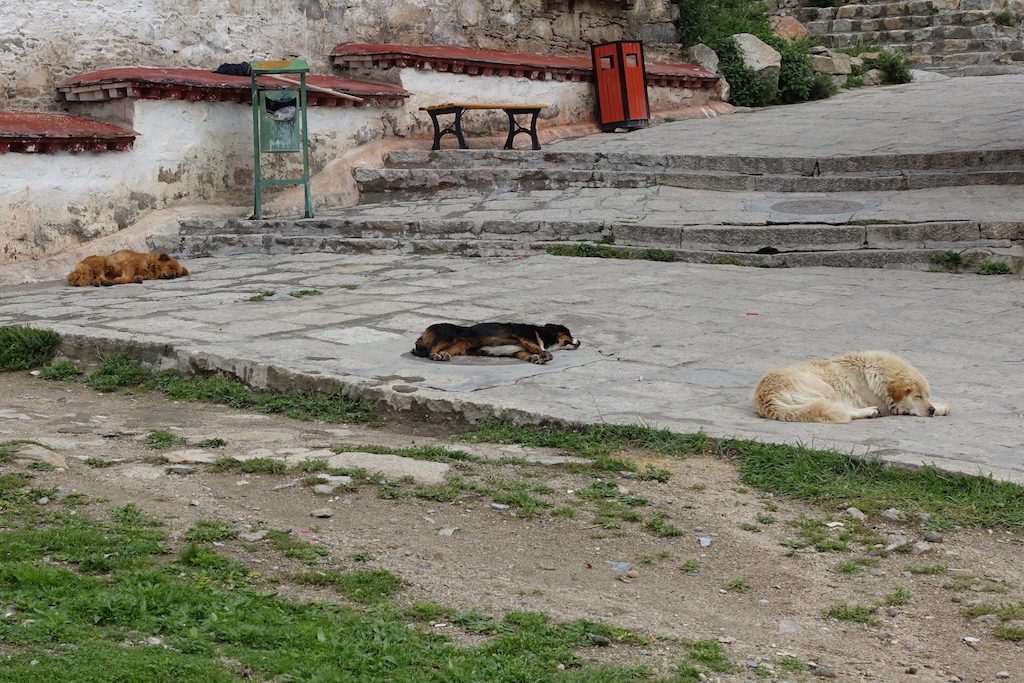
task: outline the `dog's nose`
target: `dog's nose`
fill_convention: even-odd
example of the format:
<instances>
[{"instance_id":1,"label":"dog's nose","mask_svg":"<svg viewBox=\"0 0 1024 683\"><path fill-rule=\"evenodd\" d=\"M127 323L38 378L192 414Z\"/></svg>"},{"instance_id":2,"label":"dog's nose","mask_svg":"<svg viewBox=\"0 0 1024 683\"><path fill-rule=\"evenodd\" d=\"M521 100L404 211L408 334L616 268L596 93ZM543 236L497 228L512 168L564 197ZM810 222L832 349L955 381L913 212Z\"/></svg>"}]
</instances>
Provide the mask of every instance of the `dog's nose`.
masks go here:
<instances>
[{"instance_id":1,"label":"dog's nose","mask_svg":"<svg viewBox=\"0 0 1024 683\"><path fill-rule=\"evenodd\" d=\"M928 409L928 415L930 416L934 416L935 411L935 407L930 405Z\"/></svg>"},{"instance_id":2,"label":"dog's nose","mask_svg":"<svg viewBox=\"0 0 1024 683\"><path fill-rule=\"evenodd\" d=\"M573 348L578 348L581 344L580 340L574 338L572 341L571 346L572 344Z\"/></svg>"}]
</instances>

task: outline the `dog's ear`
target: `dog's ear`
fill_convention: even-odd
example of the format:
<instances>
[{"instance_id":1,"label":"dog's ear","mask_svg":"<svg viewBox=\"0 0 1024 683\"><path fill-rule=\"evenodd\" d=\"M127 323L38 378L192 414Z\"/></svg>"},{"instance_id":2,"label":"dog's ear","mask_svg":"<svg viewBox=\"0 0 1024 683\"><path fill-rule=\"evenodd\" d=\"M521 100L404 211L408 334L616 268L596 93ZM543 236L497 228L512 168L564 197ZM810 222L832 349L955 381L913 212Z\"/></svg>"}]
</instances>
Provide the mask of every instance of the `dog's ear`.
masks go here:
<instances>
[{"instance_id":1,"label":"dog's ear","mask_svg":"<svg viewBox=\"0 0 1024 683\"><path fill-rule=\"evenodd\" d=\"M169 255L165 253L160 253L157 257L159 261L169 261L170 259Z\"/></svg>"},{"instance_id":2,"label":"dog's ear","mask_svg":"<svg viewBox=\"0 0 1024 683\"><path fill-rule=\"evenodd\" d=\"M912 393L913 387L906 381L902 379L894 379L888 384L886 389L892 404L898 403L904 399Z\"/></svg>"}]
</instances>

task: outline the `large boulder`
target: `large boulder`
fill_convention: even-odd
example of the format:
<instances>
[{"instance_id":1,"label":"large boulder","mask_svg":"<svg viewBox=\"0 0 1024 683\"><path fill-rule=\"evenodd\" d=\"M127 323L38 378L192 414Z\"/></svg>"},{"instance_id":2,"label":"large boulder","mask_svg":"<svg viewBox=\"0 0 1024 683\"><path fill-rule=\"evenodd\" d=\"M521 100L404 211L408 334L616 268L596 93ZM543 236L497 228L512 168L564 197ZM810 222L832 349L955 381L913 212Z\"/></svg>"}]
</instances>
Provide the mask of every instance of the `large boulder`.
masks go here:
<instances>
[{"instance_id":1,"label":"large boulder","mask_svg":"<svg viewBox=\"0 0 1024 683\"><path fill-rule=\"evenodd\" d=\"M773 34L788 41L792 41L802 39L808 35L808 29L793 16L784 15L770 17L770 22Z\"/></svg>"},{"instance_id":2,"label":"large boulder","mask_svg":"<svg viewBox=\"0 0 1024 683\"><path fill-rule=\"evenodd\" d=\"M818 49L813 49L810 58L811 66L816 72L831 75L846 75L851 73L852 69L852 64L850 56L842 53L826 49L822 50Z\"/></svg>"},{"instance_id":3,"label":"large boulder","mask_svg":"<svg viewBox=\"0 0 1024 683\"><path fill-rule=\"evenodd\" d=\"M719 59L715 51L706 45L699 43L689 48L687 52L687 57L690 62L702 67L713 73L718 73Z\"/></svg>"},{"instance_id":4,"label":"large boulder","mask_svg":"<svg viewBox=\"0 0 1024 683\"><path fill-rule=\"evenodd\" d=\"M745 67L752 71L762 80L767 82L772 86L773 90L777 90L781 64L781 54L769 45L752 34L743 33L733 35L732 39L736 45Z\"/></svg>"}]
</instances>

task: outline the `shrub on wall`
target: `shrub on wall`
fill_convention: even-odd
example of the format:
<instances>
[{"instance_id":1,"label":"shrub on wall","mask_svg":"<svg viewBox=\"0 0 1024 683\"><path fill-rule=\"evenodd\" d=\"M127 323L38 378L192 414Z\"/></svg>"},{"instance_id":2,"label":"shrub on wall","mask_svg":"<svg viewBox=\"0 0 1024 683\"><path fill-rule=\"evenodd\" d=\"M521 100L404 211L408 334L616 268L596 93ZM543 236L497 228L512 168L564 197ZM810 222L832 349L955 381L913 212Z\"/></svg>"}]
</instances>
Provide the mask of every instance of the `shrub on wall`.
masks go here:
<instances>
[{"instance_id":1,"label":"shrub on wall","mask_svg":"<svg viewBox=\"0 0 1024 683\"><path fill-rule=\"evenodd\" d=\"M714 49L719 58L719 70L731 87L730 102L740 106L763 106L775 103L791 103L828 97L835 93L836 87L828 76L814 72L809 59L809 40L789 42L774 35L771 30L766 7L761 0L674 0L680 11L677 23L681 42L687 47L701 42ZM753 34L779 51L782 57L778 89L774 89L745 67L731 36L737 33Z\"/></svg>"}]
</instances>

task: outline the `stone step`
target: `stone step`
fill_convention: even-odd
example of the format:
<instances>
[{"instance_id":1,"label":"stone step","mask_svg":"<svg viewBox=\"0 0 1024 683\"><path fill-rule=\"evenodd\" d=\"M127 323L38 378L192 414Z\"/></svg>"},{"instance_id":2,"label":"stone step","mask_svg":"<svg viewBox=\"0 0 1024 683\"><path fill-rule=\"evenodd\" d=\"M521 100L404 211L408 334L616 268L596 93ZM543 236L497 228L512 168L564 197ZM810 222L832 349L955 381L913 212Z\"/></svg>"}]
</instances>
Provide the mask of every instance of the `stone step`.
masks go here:
<instances>
[{"instance_id":1,"label":"stone step","mask_svg":"<svg viewBox=\"0 0 1024 683\"><path fill-rule=\"evenodd\" d=\"M891 191L967 185L1024 185L1024 166L1002 168L951 169L927 171L889 171L837 174L799 175L709 172L584 170L557 168L511 168L489 167L442 169L357 169L355 176L360 188L362 203L410 199L444 192L446 196L468 196L484 192L510 192L604 187L625 188L663 186L720 191L806 192Z\"/></svg>"},{"instance_id":2,"label":"stone step","mask_svg":"<svg viewBox=\"0 0 1024 683\"><path fill-rule=\"evenodd\" d=\"M1006 27L995 24L995 18L998 12L994 10L975 11L952 11L935 14L921 14L849 19L820 19L808 21L805 26L811 34L816 35L839 33L860 33L864 32L910 30L937 27L956 27L969 28L982 26L1015 34L1016 27Z\"/></svg>"},{"instance_id":3,"label":"stone step","mask_svg":"<svg viewBox=\"0 0 1024 683\"><path fill-rule=\"evenodd\" d=\"M1014 241L1024 240L1024 223L959 221L908 223L848 223L844 224L796 223L737 225L666 225L626 223L617 221L436 219L385 220L358 218L333 218L248 220L238 219L196 219L181 221L179 236L170 236L170 251L181 253L173 240L182 239L194 245L215 237L221 245L272 250L280 246L307 245L313 251L325 250L322 244L363 244L370 248L395 249L402 244L440 240L521 243L539 241L565 244L584 240L609 241L625 246L751 252L770 250L811 250L953 248L1010 248Z\"/></svg>"},{"instance_id":4,"label":"stone step","mask_svg":"<svg viewBox=\"0 0 1024 683\"><path fill-rule=\"evenodd\" d=\"M1018 51L997 53L989 52L962 52L936 55L920 54L911 54L910 58L918 68L927 65L944 65L956 68L971 66L977 66L984 67L992 65L1005 65L1010 66L1024 62L1024 50ZM974 75L988 75L979 73Z\"/></svg>"},{"instance_id":5,"label":"stone step","mask_svg":"<svg viewBox=\"0 0 1024 683\"><path fill-rule=\"evenodd\" d=\"M825 36L838 47L857 45L858 41L881 44L939 42L954 44L958 41L981 41L991 45L990 49L1002 49L1005 45L1019 44L1016 29L1009 30L991 25L967 26L949 26L941 25L913 29L832 31Z\"/></svg>"},{"instance_id":6,"label":"stone step","mask_svg":"<svg viewBox=\"0 0 1024 683\"><path fill-rule=\"evenodd\" d=\"M172 251L181 257L221 256L256 253L279 254L322 252L331 253L376 254L406 253L417 254L446 254L470 257L519 256L542 253L552 247L563 247L574 242L533 240L355 238L304 236L216 234L151 238L151 248ZM774 241L782 247L764 246L757 250L725 248L711 244L658 247L657 260L770 267L805 267L809 266L931 269L939 255L952 249L971 248L959 243L891 248L873 248L864 244L828 245L833 248L808 248L797 245L790 248L783 242ZM987 258L1000 259L1005 247L995 245L972 247ZM616 248L634 253L638 259L650 256L649 246L616 244Z\"/></svg>"},{"instance_id":7,"label":"stone step","mask_svg":"<svg viewBox=\"0 0 1024 683\"><path fill-rule=\"evenodd\" d=\"M992 12L995 4L990 0L962 0L954 5L947 0L903 0L905 1L876 3L851 3L838 7L805 7L800 10L798 17L802 22L860 19L873 19L891 17L920 16L937 16L945 13Z\"/></svg>"},{"instance_id":8,"label":"stone step","mask_svg":"<svg viewBox=\"0 0 1024 683\"><path fill-rule=\"evenodd\" d=\"M821 37L821 41L828 47L841 49L864 43L880 44L889 48L921 54L934 54L938 55L959 52L977 52L1000 53L1020 50L1024 44L1020 38L1012 37L973 38L914 37L924 33L923 30L914 32L862 33L840 33Z\"/></svg>"},{"instance_id":9,"label":"stone step","mask_svg":"<svg viewBox=\"0 0 1024 683\"><path fill-rule=\"evenodd\" d=\"M1000 170L1024 167L1024 149L845 156L799 157L772 157L737 155L713 155L614 153L479 149L456 150L435 151L419 150L392 152L387 156L386 169L517 169L558 168L593 171L646 172L715 172L729 174L791 175L810 176L833 174L854 174L916 171L979 170Z\"/></svg>"}]
</instances>

